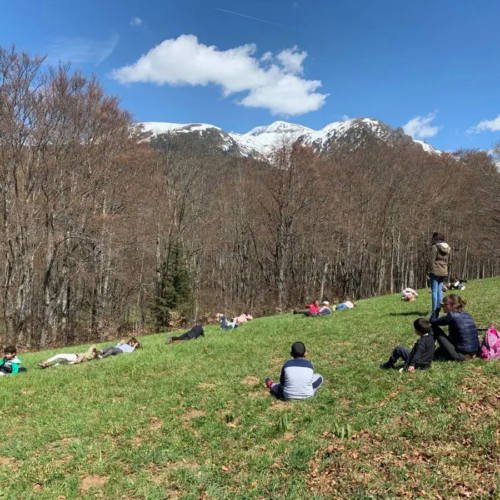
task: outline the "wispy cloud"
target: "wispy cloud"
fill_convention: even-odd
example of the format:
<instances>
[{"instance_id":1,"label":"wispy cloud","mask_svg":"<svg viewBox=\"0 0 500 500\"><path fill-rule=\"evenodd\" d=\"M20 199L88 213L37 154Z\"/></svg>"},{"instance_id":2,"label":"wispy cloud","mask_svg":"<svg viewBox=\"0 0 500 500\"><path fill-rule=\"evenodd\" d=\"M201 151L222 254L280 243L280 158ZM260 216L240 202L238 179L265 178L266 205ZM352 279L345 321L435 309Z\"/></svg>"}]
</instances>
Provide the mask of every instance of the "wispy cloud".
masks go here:
<instances>
[{"instance_id":1,"label":"wispy cloud","mask_svg":"<svg viewBox=\"0 0 500 500\"><path fill-rule=\"evenodd\" d=\"M135 26L139 26L143 24L143 20L142 19L138 17L134 17L130 22L130 25Z\"/></svg>"},{"instance_id":2,"label":"wispy cloud","mask_svg":"<svg viewBox=\"0 0 500 500\"><path fill-rule=\"evenodd\" d=\"M423 139L435 136L443 127L442 126L432 125L437 116L437 112L426 114L422 116L417 116L408 121L403 127L404 132L409 135L415 139L418 138Z\"/></svg>"},{"instance_id":3,"label":"wispy cloud","mask_svg":"<svg viewBox=\"0 0 500 500\"><path fill-rule=\"evenodd\" d=\"M259 18L240 13L215 7L212 8L218 11L230 14L249 19L276 26L284 27L284 25L274 22Z\"/></svg>"},{"instance_id":4,"label":"wispy cloud","mask_svg":"<svg viewBox=\"0 0 500 500\"><path fill-rule=\"evenodd\" d=\"M148 82L160 85L180 85L205 86L211 84L220 85L225 97L235 94L242 93L247 94L236 102L242 106L268 109L272 114L291 115L298 115L319 109L325 102L327 95L316 92L323 85L317 80L308 80L302 77L303 65L308 53L298 51L297 47L286 49L276 54L267 51L261 59L256 54L256 46L251 44L224 50L202 44L195 35L182 35L175 39L166 40L152 49L132 64L113 71L111 76L122 83Z\"/></svg>"},{"instance_id":5,"label":"wispy cloud","mask_svg":"<svg viewBox=\"0 0 500 500\"><path fill-rule=\"evenodd\" d=\"M487 131L495 132L500 130L500 115L492 120L482 120L476 125L467 130L467 134L473 134L482 132Z\"/></svg>"},{"instance_id":6,"label":"wispy cloud","mask_svg":"<svg viewBox=\"0 0 500 500\"><path fill-rule=\"evenodd\" d=\"M299 7L299 3L298 2L294 2L292 5L293 10L294 9L297 9Z\"/></svg>"},{"instance_id":7,"label":"wispy cloud","mask_svg":"<svg viewBox=\"0 0 500 500\"><path fill-rule=\"evenodd\" d=\"M73 37L60 37L54 40L47 48L48 58L49 62L55 63L60 62L69 62L77 64L88 63L98 65L105 61L113 52L118 44L119 40L119 35L115 34L107 40L103 41L99 41L83 37L71 38Z\"/></svg>"}]
</instances>

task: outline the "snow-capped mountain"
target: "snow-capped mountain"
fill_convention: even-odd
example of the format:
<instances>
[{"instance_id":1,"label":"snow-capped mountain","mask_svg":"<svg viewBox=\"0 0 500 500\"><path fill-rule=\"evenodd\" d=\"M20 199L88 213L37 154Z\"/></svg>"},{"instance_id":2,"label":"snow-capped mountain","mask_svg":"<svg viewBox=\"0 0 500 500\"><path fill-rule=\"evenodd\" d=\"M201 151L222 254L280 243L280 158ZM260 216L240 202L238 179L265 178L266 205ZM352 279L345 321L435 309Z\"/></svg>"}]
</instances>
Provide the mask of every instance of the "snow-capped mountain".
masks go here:
<instances>
[{"instance_id":1,"label":"snow-capped mountain","mask_svg":"<svg viewBox=\"0 0 500 500\"><path fill-rule=\"evenodd\" d=\"M142 123L144 130L152 133L153 137L161 136L168 137L170 142L176 145L181 144L185 148L193 147L199 152L229 154L246 157L262 158L269 154L274 146L284 142L298 143L313 146L316 151L323 154L338 151L350 151L357 148L367 140L374 138L390 144L403 143L408 145L417 144L425 151L431 154L442 154L426 142L411 139L401 128L394 129L383 122L379 120L368 118L358 118L332 123L317 131L301 125L278 121L266 126L257 127L244 134L240 134L232 132L228 133L216 126L205 124L185 124L150 122Z\"/></svg>"}]
</instances>

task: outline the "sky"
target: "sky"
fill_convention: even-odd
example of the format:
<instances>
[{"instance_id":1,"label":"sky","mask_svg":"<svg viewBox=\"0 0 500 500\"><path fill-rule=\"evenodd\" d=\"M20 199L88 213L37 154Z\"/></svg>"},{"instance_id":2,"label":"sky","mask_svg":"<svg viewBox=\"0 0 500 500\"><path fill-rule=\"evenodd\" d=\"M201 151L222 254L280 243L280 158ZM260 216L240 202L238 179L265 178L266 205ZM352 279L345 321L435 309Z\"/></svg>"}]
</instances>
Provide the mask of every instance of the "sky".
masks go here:
<instances>
[{"instance_id":1,"label":"sky","mask_svg":"<svg viewBox=\"0 0 500 500\"><path fill-rule=\"evenodd\" d=\"M244 133L257 126L283 120L319 129L332 122L361 116L379 119L394 127L403 127L407 133L442 150L465 148L491 149L500 139L500 0L492 0L48 0L0 0L0 46L8 47L12 44L32 55L47 55L47 65L68 61L86 74L95 73L107 92L118 95L124 108L132 112L136 121L152 121L186 123L209 123L230 131Z\"/></svg>"}]
</instances>

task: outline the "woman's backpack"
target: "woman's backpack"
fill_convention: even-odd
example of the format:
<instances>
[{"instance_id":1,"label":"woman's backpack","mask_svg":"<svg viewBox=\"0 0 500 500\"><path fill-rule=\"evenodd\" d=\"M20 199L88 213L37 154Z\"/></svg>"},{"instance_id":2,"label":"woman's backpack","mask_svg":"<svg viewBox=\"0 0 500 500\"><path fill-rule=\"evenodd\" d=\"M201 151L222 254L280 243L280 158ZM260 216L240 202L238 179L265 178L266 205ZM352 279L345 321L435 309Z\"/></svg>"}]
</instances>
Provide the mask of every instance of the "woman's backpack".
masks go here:
<instances>
[{"instance_id":1,"label":"woman's backpack","mask_svg":"<svg viewBox=\"0 0 500 500\"><path fill-rule=\"evenodd\" d=\"M493 325L490 325L483 338L481 345L479 354L480 358L487 360L492 359L496 359L500 358L500 334Z\"/></svg>"}]
</instances>

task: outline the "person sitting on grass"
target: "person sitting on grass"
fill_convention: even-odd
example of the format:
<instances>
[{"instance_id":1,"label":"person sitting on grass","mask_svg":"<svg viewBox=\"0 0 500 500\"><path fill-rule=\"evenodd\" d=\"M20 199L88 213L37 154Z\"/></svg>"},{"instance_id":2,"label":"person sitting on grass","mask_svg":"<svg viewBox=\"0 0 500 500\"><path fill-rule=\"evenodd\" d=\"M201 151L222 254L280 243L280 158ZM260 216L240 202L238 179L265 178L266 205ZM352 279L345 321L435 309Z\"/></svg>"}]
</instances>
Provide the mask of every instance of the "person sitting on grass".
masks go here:
<instances>
[{"instance_id":1,"label":"person sitting on grass","mask_svg":"<svg viewBox=\"0 0 500 500\"><path fill-rule=\"evenodd\" d=\"M221 324L221 329L228 330L239 327L238 326L238 325L234 318L231 318L229 322L227 322L225 315L221 315L220 320L219 320Z\"/></svg>"},{"instance_id":2,"label":"person sitting on grass","mask_svg":"<svg viewBox=\"0 0 500 500\"><path fill-rule=\"evenodd\" d=\"M322 306L320 309L318 314L319 316L328 315L332 313L332 312L329 306L330 305L328 301L324 301L322 302Z\"/></svg>"},{"instance_id":3,"label":"person sitting on grass","mask_svg":"<svg viewBox=\"0 0 500 500\"><path fill-rule=\"evenodd\" d=\"M0 361L0 376L10 375L14 375L18 373L27 371L26 368L20 368L21 360L17 356L17 349L14 345L5 347L3 352L4 356Z\"/></svg>"},{"instance_id":4,"label":"person sitting on grass","mask_svg":"<svg viewBox=\"0 0 500 500\"><path fill-rule=\"evenodd\" d=\"M300 311L295 310L294 309L293 314L301 314L309 317L314 316L318 316L320 311L319 306L319 300L316 300L312 303L307 305L305 310L298 310Z\"/></svg>"},{"instance_id":5,"label":"person sitting on grass","mask_svg":"<svg viewBox=\"0 0 500 500\"><path fill-rule=\"evenodd\" d=\"M432 333L431 325L428 319L424 318L418 318L413 323L415 334L420 337L415 343L411 352L406 348L400 345L394 348L388 361L380 365L380 369L393 369L400 358L405 362L403 369L411 373L416 369L425 369L430 368L434 355L434 340Z\"/></svg>"},{"instance_id":6,"label":"person sitting on grass","mask_svg":"<svg viewBox=\"0 0 500 500\"><path fill-rule=\"evenodd\" d=\"M323 383L323 378L321 375L314 373L314 368L312 363L305 359L306 355L306 346L301 342L296 342L292 345L291 352L292 359L286 361L282 368L279 383L275 382L268 376L265 380L265 384L276 397L288 400L299 400L312 397Z\"/></svg>"},{"instance_id":7,"label":"person sitting on grass","mask_svg":"<svg viewBox=\"0 0 500 500\"><path fill-rule=\"evenodd\" d=\"M204 336L204 331L202 327L196 324L192 329L180 336L169 336L167 339L166 344L170 344L174 342L187 341L195 339Z\"/></svg>"},{"instance_id":8,"label":"person sitting on grass","mask_svg":"<svg viewBox=\"0 0 500 500\"><path fill-rule=\"evenodd\" d=\"M470 314L464 310L466 303L460 296L453 294L444 298L442 306L444 312L446 316L439 317L440 311L439 307L431 313L430 321L432 328L434 339L438 342L439 346L435 353L435 360L465 361L476 356L479 350L479 337L477 328ZM441 326L448 326L448 335L442 330Z\"/></svg>"},{"instance_id":9,"label":"person sitting on grass","mask_svg":"<svg viewBox=\"0 0 500 500\"><path fill-rule=\"evenodd\" d=\"M39 368L48 368L52 366L57 366L61 364L66 364L70 365L77 364L84 362L88 362L93 360L97 358L98 352L97 347L94 343L85 353L61 353L54 356L45 361L38 363Z\"/></svg>"},{"instance_id":10,"label":"person sitting on grass","mask_svg":"<svg viewBox=\"0 0 500 500\"><path fill-rule=\"evenodd\" d=\"M114 356L123 353L132 353L137 348L141 347L139 343L136 338L132 338L128 341L122 339L115 347L111 346L104 349L100 351L99 358L104 359L110 356Z\"/></svg>"}]
</instances>

